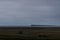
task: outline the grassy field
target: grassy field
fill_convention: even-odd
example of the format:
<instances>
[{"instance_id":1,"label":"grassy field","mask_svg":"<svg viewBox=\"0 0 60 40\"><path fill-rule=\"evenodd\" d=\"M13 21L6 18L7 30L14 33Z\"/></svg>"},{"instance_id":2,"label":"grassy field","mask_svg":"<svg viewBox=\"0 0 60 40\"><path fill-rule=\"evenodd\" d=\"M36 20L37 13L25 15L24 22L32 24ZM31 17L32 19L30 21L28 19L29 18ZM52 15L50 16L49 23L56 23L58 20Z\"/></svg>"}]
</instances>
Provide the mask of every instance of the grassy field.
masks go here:
<instances>
[{"instance_id":1,"label":"grassy field","mask_svg":"<svg viewBox=\"0 0 60 40\"><path fill-rule=\"evenodd\" d=\"M24 39L25 40L30 40L28 39L33 40L60 40L60 27L44 27L46 28L42 27L1 27L0 30L0 40L20 40Z\"/></svg>"}]
</instances>

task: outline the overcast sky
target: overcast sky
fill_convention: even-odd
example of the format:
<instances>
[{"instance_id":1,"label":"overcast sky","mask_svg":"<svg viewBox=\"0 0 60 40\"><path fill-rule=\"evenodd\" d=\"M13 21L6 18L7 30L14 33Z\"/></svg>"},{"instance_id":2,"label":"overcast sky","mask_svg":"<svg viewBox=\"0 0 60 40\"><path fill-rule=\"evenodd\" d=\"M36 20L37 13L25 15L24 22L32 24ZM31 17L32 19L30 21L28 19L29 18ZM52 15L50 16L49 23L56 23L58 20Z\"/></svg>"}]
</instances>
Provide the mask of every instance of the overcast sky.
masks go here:
<instances>
[{"instance_id":1,"label":"overcast sky","mask_svg":"<svg viewBox=\"0 0 60 40\"><path fill-rule=\"evenodd\" d=\"M60 25L60 0L0 0L0 25L28 25L32 24L45 25Z\"/></svg>"}]
</instances>

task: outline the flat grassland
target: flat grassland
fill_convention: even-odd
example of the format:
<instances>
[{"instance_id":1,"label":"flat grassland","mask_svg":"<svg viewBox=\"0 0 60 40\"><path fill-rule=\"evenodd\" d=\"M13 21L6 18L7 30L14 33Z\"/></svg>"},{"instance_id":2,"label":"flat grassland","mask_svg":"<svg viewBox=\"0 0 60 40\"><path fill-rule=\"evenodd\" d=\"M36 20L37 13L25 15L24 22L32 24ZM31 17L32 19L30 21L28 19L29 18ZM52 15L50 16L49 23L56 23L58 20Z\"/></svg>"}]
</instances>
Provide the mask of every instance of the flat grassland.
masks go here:
<instances>
[{"instance_id":1,"label":"flat grassland","mask_svg":"<svg viewBox=\"0 0 60 40\"><path fill-rule=\"evenodd\" d=\"M39 40L59 40L60 38L60 27L0 27L0 40L23 40L21 39L28 40L26 39L30 40L28 39Z\"/></svg>"}]
</instances>

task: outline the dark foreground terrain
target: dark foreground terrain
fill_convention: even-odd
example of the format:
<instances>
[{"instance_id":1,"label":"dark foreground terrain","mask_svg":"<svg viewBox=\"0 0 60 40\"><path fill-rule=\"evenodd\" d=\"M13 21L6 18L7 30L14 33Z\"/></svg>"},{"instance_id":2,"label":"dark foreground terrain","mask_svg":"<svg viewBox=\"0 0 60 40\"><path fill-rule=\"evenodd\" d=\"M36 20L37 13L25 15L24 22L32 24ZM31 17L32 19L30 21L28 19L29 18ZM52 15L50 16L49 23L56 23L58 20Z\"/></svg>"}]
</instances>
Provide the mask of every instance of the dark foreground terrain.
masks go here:
<instances>
[{"instance_id":1,"label":"dark foreground terrain","mask_svg":"<svg viewBox=\"0 0 60 40\"><path fill-rule=\"evenodd\" d=\"M60 27L25 27L19 26L21 27L14 26L16 27L0 27L0 40L30 40L28 39L33 40L60 40Z\"/></svg>"}]
</instances>

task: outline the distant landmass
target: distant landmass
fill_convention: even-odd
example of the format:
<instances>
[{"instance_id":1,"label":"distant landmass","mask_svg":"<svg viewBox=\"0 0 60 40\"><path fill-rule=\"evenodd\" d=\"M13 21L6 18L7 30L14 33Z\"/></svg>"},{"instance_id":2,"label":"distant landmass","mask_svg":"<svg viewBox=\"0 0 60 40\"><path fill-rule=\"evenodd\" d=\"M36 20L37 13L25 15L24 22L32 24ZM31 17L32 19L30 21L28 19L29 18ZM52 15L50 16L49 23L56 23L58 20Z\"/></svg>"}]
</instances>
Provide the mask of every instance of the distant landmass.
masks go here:
<instances>
[{"instance_id":1,"label":"distant landmass","mask_svg":"<svg viewBox=\"0 0 60 40\"><path fill-rule=\"evenodd\" d=\"M53 25L31 25L31 27L57 27L59 26Z\"/></svg>"},{"instance_id":2,"label":"distant landmass","mask_svg":"<svg viewBox=\"0 0 60 40\"><path fill-rule=\"evenodd\" d=\"M1 27L60 27L60 26L54 25L30 25L26 26L28 25L24 26L16 26L18 25L14 26L9 25L11 26L6 25L8 26L0 26Z\"/></svg>"}]
</instances>

